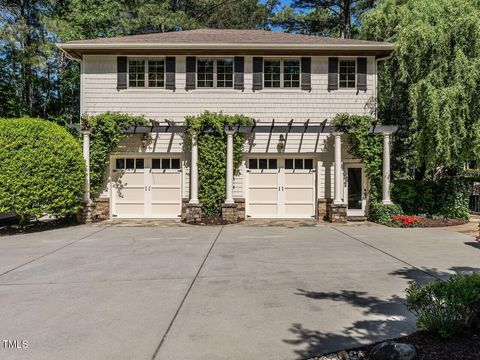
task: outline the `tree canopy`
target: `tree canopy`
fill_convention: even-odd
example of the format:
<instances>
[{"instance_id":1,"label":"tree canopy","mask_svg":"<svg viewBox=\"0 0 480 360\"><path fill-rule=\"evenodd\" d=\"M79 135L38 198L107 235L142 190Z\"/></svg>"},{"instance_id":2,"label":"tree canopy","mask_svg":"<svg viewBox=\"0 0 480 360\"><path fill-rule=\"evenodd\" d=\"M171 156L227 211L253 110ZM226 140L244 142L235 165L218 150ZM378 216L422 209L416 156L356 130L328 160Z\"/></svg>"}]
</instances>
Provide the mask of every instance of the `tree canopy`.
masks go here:
<instances>
[{"instance_id":1,"label":"tree canopy","mask_svg":"<svg viewBox=\"0 0 480 360\"><path fill-rule=\"evenodd\" d=\"M290 6L286 7L277 13L274 19L275 23L283 28L287 31L308 34L312 34L345 38L349 38L358 33L358 18L366 11L372 8L375 4L377 0L294 0Z\"/></svg>"},{"instance_id":2,"label":"tree canopy","mask_svg":"<svg viewBox=\"0 0 480 360\"><path fill-rule=\"evenodd\" d=\"M375 8L364 15L362 19L362 36L369 39L390 41L397 44L397 49L393 58L381 64L380 75L379 117L386 122L401 124L401 129L398 139L396 152L404 160L397 166L405 173L411 173L413 168L423 168L427 170L454 169L467 161L478 159L480 154L480 9L478 0L382 0Z\"/></svg>"}]
</instances>

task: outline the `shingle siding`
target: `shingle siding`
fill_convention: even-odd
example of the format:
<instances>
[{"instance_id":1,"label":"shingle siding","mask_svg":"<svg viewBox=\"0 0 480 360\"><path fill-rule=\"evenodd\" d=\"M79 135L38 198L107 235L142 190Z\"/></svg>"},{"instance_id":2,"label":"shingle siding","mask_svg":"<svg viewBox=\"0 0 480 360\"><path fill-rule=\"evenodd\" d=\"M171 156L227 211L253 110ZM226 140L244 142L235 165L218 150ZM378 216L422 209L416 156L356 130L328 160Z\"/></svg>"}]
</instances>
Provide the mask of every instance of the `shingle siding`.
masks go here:
<instances>
[{"instance_id":1,"label":"shingle siding","mask_svg":"<svg viewBox=\"0 0 480 360\"><path fill-rule=\"evenodd\" d=\"M176 80L176 91L161 89L136 89L117 90L116 56L85 56L83 64L83 113L96 114L108 111L142 114L149 118L159 120L168 119L181 122L186 115L196 115L205 110L216 111L233 114L238 113L253 117L258 121L288 121L292 119L303 122L310 119L313 123L333 118L337 113L346 112L356 114L372 114L375 94L375 60L372 56L368 58L367 91L357 93L356 89L328 91L328 57L312 57L312 92L297 89L293 90L269 89L252 92L252 56L245 56L245 90L223 89L198 89L185 91L185 56L176 56L177 73Z\"/></svg>"}]
</instances>

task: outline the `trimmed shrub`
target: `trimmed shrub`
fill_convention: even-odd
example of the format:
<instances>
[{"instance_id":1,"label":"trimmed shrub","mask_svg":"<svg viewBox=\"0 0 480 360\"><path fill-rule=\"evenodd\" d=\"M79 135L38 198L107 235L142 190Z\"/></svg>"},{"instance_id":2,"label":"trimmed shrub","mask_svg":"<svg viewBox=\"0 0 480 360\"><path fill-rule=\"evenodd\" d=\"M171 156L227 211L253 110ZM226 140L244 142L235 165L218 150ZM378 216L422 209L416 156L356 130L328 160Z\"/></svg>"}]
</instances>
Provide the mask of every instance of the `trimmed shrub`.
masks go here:
<instances>
[{"instance_id":1,"label":"trimmed shrub","mask_svg":"<svg viewBox=\"0 0 480 360\"><path fill-rule=\"evenodd\" d=\"M102 189L107 166L109 161L109 156L111 152L117 148L121 139L125 137L124 128L134 125L147 125L148 121L142 116L135 116L124 114L109 112L93 116L83 116L81 120L82 127L87 128L91 128L92 132L90 136L90 172L91 192L95 193Z\"/></svg>"},{"instance_id":2,"label":"trimmed shrub","mask_svg":"<svg viewBox=\"0 0 480 360\"><path fill-rule=\"evenodd\" d=\"M199 155L198 162L199 184L199 200L202 206L202 211L205 216L217 216L221 214L221 207L225 200L226 194L226 135L224 129L224 125L249 125L253 124L253 119L240 115L227 115L220 113L212 113L207 111L198 116L186 117L186 123L190 130L189 135L197 134L197 139ZM242 134L234 134L234 173L238 175L238 170L242 160L242 155L245 138Z\"/></svg>"},{"instance_id":3,"label":"trimmed shrub","mask_svg":"<svg viewBox=\"0 0 480 360\"><path fill-rule=\"evenodd\" d=\"M397 180L392 183L392 190L391 190L393 202L399 205L405 213L410 215L423 214L433 214L438 213L437 203L440 186L435 182L426 180L421 181L411 180Z\"/></svg>"},{"instance_id":4,"label":"trimmed shrub","mask_svg":"<svg viewBox=\"0 0 480 360\"><path fill-rule=\"evenodd\" d=\"M417 317L417 326L422 329L430 332L434 332L444 338L448 337L465 330L471 330L476 331L480 330L480 274L475 274L471 275L455 275L445 282L441 281L436 281L420 288L415 282L406 289L407 297L406 302L408 309L414 313Z\"/></svg>"},{"instance_id":5,"label":"trimmed shrub","mask_svg":"<svg viewBox=\"0 0 480 360\"><path fill-rule=\"evenodd\" d=\"M403 215L402 209L398 205L394 204L387 205L377 202L372 202L370 206L369 219L374 222L385 225L391 225L392 221L392 217L399 216Z\"/></svg>"},{"instance_id":6,"label":"trimmed shrub","mask_svg":"<svg viewBox=\"0 0 480 360\"><path fill-rule=\"evenodd\" d=\"M469 184L465 179L455 178L444 178L439 180L439 185L441 190L439 194L438 204L439 214L447 218L463 219L468 220L469 218Z\"/></svg>"},{"instance_id":7,"label":"trimmed shrub","mask_svg":"<svg viewBox=\"0 0 480 360\"><path fill-rule=\"evenodd\" d=\"M46 120L27 118L17 119L0 119L0 212L13 212L19 216L22 224L33 218L38 219L41 215L66 216L76 213L81 207L81 203L84 192L85 176L85 166L80 145L76 139L62 127Z\"/></svg>"},{"instance_id":8,"label":"trimmed shrub","mask_svg":"<svg viewBox=\"0 0 480 360\"><path fill-rule=\"evenodd\" d=\"M469 186L467 180L459 178L443 178L438 181L434 181L424 180L420 181L412 180L398 180L393 183L392 190L392 200L399 205L406 214L415 215L419 214L434 215L440 216L445 218L464 219L468 219L469 215Z\"/></svg>"}]
</instances>

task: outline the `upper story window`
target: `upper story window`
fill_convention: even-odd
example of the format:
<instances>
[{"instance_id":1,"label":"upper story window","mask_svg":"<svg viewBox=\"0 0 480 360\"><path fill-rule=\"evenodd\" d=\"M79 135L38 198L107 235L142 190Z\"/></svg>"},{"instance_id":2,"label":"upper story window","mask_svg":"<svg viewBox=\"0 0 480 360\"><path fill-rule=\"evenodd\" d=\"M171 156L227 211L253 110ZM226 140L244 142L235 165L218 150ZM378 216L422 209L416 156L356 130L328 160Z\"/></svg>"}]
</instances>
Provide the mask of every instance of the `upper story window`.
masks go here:
<instances>
[{"instance_id":1,"label":"upper story window","mask_svg":"<svg viewBox=\"0 0 480 360\"><path fill-rule=\"evenodd\" d=\"M356 88L356 60L339 60L339 88Z\"/></svg>"},{"instance_id":2,"label":"upper story window","mask_svg":"<svg viewBox=\"0 0 480 360\"><path fill-rule=\"evenodd\" d=\"M197 86L200 88L229 88L233 87L233 59L229 58L221 58L217 59L197 59Z\"/></svg>"},{"instance_id":3,"label":"upper story window","mask_svg":"<svg viewBox=\"0 0 480 360\"><path fill-rule=\"evenodd\" d=\"M128 71L129 87L164 87L165 69L165 64L164 60L154 59L145 60L143 59L130 59L128 62Z\"/></svg>"},{"instance_id":4,"label":"upper story window","mask_svg":"<svg viewBox=\"0 0 480 360\"><path fill-rule=\"evenodd\" d=\"M264 88L300 88L300 73L301 71L300 60L296 59L264 59Z\"/></svg>"}]
</instances>

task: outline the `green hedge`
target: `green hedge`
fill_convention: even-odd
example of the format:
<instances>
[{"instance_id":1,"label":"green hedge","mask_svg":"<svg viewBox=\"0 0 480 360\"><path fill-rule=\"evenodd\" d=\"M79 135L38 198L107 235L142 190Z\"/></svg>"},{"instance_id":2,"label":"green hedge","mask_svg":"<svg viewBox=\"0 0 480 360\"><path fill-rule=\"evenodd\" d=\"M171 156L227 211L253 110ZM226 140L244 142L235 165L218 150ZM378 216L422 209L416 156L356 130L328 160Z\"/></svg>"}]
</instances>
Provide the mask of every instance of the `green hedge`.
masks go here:
<instances>
[{"instance_id":1,"label":"green hedge","mask_svg":"<svg viewBox=\"0 0 480 360\"><path fill-rule=\"evenodd\" d=\"M424 330L436 333L445 338L465 330L480 331L480 274L474 274L472 275L456 275L452 277L447 281L436 281L425 286L421 287L414 283L407 288L407 297L406 305L417 317L417 325Z\"/></svg>"},{"instance_id":2,"label":"green hedge","mask_svg":"<svg viewBox=\"0 0 480 360\"><path fill-rule=\"evenodd\" d=\"M19 215L22 224L33 218L38 218L45 214L56 216L64 216L74 214L80 209L85 185L85 166L80 145L76 139L62 127L46 120L27 118L17 119L0 119L0 212L13 212Z\"/></svg>"},{"instance_id":3,"label":"green hedge","mask_svg":"<svg viewBox=\"0 0 480 360\"><path fill-rule=\"evenodd\" d=\"M227 115L220 113L212 113L207 111L197 116L186 117L186 124L190 128L189 135L197 134L197 139L199 155L198 162L199 184L199 200L202 206L202 211L204 216L217 216L221 215L221 207L225 200L226 194L226 137L224 129L224 125L249 125L253 124L253 119L240 115ZM244 135L236 134L234 137L234 172L237 173L242 160L242 154L245 141Z\"/></svg>"},{"instance_id":4,"label":"green hedge","mask_svg":"<svg viewBox=\"0 0 480 360\"><path fill-rule=\"evenodd\" d=\"M425 180L421 181L409 180L397 180L393 182L392 191L392 198L393 202L399 205L406 214L413 215L423 214L430 215L439 215L447 218L468 219L469 215L469 188L467 180L460 178L443 178L438 181L431 181Z\"/></svg>"},{"instance_id":5,"label":"green hedge","mask_svg":"<svg viewBox=\"0 0 480 360\"><path fill-rule=\"evenodd\" d=\"M397 180L393 182L391 192L393 202L401 206L402 210L408 215L429 214L434 214L438 213L438 195L440 191L440 187L438 183L433 181Z\"/></svg>"}]
</instances>

